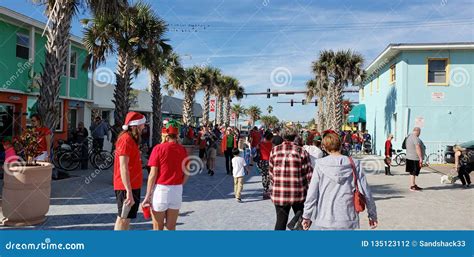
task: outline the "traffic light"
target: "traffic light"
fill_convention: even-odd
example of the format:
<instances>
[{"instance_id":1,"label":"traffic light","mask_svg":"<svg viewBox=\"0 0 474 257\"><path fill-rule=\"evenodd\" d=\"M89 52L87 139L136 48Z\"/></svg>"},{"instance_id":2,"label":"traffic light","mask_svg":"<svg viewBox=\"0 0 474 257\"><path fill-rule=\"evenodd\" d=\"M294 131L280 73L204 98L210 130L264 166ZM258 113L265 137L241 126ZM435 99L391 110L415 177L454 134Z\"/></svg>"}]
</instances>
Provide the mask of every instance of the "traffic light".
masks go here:
<instances>
[{"instance_id":1,"label":"traffic light","mask_svg":"<svg viewBox=\"0 0 474 257\"><path fill-rule=\"evenodd\" d=\"M302 105L305 105L306 104L306 100L304 98L302 101Z\"/></svg>"},{"instance_id":2,"label":"traffic light","mask_svg":"<svg viewBox=\"0 0 474 257\"><path fill-rule=\"evenodd\" d=\"M269 87L267 90L267 98L271 98L271 93L270 95L271 90Z\"/></svg>"},{"instance_id":3,"label":"traffic light","mask_svg":"<svg viewBox=\"0 0 474 257\"><path fill-rule=\"evenodd\" d=\"M294 105L294 100L292 98L290 102L291 107L295 106Z\"/></svg>"}]
</instances>

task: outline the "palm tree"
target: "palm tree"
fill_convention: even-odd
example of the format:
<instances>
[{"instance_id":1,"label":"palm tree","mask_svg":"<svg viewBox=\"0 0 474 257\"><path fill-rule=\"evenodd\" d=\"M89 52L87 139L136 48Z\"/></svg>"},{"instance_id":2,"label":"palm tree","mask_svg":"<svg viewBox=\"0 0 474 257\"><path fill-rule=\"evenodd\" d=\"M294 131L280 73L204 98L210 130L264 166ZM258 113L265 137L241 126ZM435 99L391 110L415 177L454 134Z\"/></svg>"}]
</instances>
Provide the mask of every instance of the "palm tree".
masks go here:
<instances>
[{"instance_id":1,"label":"palm tree","mask_svg":"<svg viewBox=\"0 0 474 257\"><path fill-rule=\"evenodd\" d=\"M227 91L226 84L226 82L223 75L219 75L216 79L216 84L214 90L214 95L216 96L217 100L216 117L216 121L215 119L216 124L223 125L224 123L224 97Z\"/></svg>"},{"instance_id":2,"label":"palm tree","mask_svg":"<svg viewBox=\"0 0 474 257\"><path fill-rule=\"evenodd\" d=\"M343 50L337 52L334 57L333 68L332 72L334 81L333 89L334 89L332 98L334 109L334 116L331 122L331 128L339 132L343 124L343 89L349 85L350 82L353 86L363 80L364 75L364 71L362 67L364 60L361 55L350 50Z\"/></svg>"},{"instance_id":3,"label":"palm tree","mask_svg":"<svg viewBox=\"0 0 474 257\"><path fill-rule=\"evenodd\" d=\"M141 69L147 69L150 74L150 83L149 88L152 98L152 145L160 144L161 140L162 114L162 98L160 77L171 73L173 69L180 65L177 55L172 51L172 47L167 44L167 40L162 38L167 26L164 21L158 18L154 23L151 23L148 29L148 34L145 38L150 44L146 47L140 47L137 52L136 62L137 66L134 74L138 74Z\"/></svg>"},{"instance_id":4,"label":"palm tree","mask_svg":"<svg viewBox=\"0 0 474 257\"><path fill-rule=\"evenodd\" d=\"M218 80L219 76L221 76L221 72L220 69L208 66L203 69L201 69L200 76L200 87L204 92L204 101L203 121L203 125L205 125L209 124L210 102L211 93L214 91Z\"/></svg>"},{"instance_id":5,"label":"palm tree","mask_svg":"<svg viewBox=\"0 0 474 257\"><path fill-rule=\"evenodd\" d=\"M115 16L124 8L128 5L126 0L89 0L85 1L79 0L34 0L34 2L44 4L46 8L45 12L48 18L46 29L46 34L47 40L45 48L45 61L41 75L38 103L38 112L42 114L44 124L51 129L55 128L60 116L56 107L56 101L58 100L61 85L60 80L62 72L67 61L71 23L73 17L77 12L80 6L89 8L95 17L106 16Z\"/></svg>"},{"instance_id":6,"label":"palm tree","mask_svg":"<svg viewBox=\"0 0 474 257\"><path fill-rule=\"evenodd\" d=\"M251 105L247 110L247 115L251 120L252 126L254 126L256 121L260 119L261 114L261 110L258 106L254 105Z\"/></svg>"},{"instance_id":7,"label":"palm tree","mask_svg":"<svg viewBox=\"0 0 474 257\"><path fill-rule=\"evenodd\" d=\"M312 68L315 75L315 79L308 81L306 85L308 91L307 96L307 100L311 101L312 98L316 97L316 101L318 101L318 115L317 113L318 121L317 119L318 130L321 131L328 128L329 126L328 122L331 120L332 112L333 108L331 98L332 94L329 88L331 86L330 73L333 68L334 52L331 50L325 50L320 52L320 55L317 61L313 62Z\"/></svg>"},{"instance_id":8,"label":"palm tree","mask_svg":"<svg viewBox=\"0 0 474 257\"><path fill-rule=\"evenodd\" d=\"M266 128L272 127L278 124L279 123L279 119L275 116L271 115L263 115L265 116L261 116L260 119L263 124Z\"/></svg>"},{"instance_id":9,"label":"palm tree","mask_svg":"<svg viewBox=\"0 0 474 257\"><path fill-rule=\"evenodd\" d=\"M85 68L95 70L98 65L106 62L106 57L110 54L117 52L118 58L118 62L116 70L116 83L114 93L114 100L112 101L115 105L113 134L113 139L118 134L128 112L130 107L130 93L133 73L136 68L136 62L139 49L151 47L146 37L149 33L148 29L152 26L161 26L156 24L158 20L149 6L139 2L138 3L121 11L116 17L108 16L100 16L89 20L87 19L82 21L88 26L85 30L83 42L89 53L83 66Z\"/></svg>"},{"instance_id":10,"label":"palm tree","mask_svg":"<svg viewBox=\"0 0 474 257\"><path fill-rule=\"evenodd\" d=\"M181 92L184 94L183 111L183 121L184 125L188 126L192 125L193 106L196 93L199 91L199 80L200 66L194 66L194 67L183 69L184 68L179 68L174 71L174 75L170 79L170 84L165 85L166 90L170 88Z\"/></svg>"},{"instance_id":11,"label":"palm tree","mask_svg":"<svg viewBox=\"0 0 474 257\"><path fill-rule=\"evenodd\" d=\"M226 93L224 98L225 112L225 126L229 126L230 124L231 112L231 98L235 97L238 101L239 100L243 98L244 91L244 88L240 86L238 80L232 77L227 77L225 78L226 84Z\"/></svg>"},{"instance_id":12,"label":"palm tree","mask_svg":"<svg viewBox=\"0 0 474 257\"><path fill-rule=\"evenodd\" d=\"M268 115L269 114L271 114L273 110L273 108L270 104L267 108Z\"/></svg>"},{"instance_id":13,"label":"palm tree","mask_svg":"<svg viewBox=\"0 0 474 257\"><path fill-rule=\"evenodd\" d=\"M246 114L247 110L240 104L234 104L231 109L233 111L231 112L235 114L235 126L237 127L238 122L240 117Z\"/></svg>"}]
</instances>

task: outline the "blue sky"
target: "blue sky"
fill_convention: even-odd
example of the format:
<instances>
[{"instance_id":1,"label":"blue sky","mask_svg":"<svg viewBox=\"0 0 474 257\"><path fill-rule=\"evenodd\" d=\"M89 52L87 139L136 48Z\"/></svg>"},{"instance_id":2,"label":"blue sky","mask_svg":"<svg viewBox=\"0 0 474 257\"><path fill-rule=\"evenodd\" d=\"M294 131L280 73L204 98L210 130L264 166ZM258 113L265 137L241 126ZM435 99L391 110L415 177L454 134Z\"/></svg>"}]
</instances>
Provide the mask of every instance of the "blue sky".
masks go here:
<instances>
[{"instance_id":1,"label":"blue sky","mask_svg":"<svg viewBox=\"0 0 474 257\"><path fill-rule=\"evenodd\" d=\"M148 0L158 15L171 25L167 35L176 51L181 55L185 66L208 64L222 69L224 73L236 77L248 92L260 92L270 88L274 90L302 90L307 80L311 78L311 63L322 49L352 49L360 53L365 57L367 66L389 43L413 43L474 41L474 1L437 0L429 1L356 1L350 0L344 1L250 0L193 0ZM276 115L281 119L295 121L307 121L314 117L316 109L313 105L289 107L289 104L279 104L275 102L291 100L301 101L303 95L297 95L268 99L264 96L247 97L240 102L245 105L257 104L266 113L267 106L272 105ZM44 22L43 7L26 0L0 0L1 5ZM89 15L83 10L74 21L72 33L81 37L83 31L78 19ZM135 79L134 88L146 88L149 81L148 74L142 73ZM199 24L198 32L184 32L172 30L182 28L173 24ZM106 66L113 69L115 65L115 58L111 57ZM202 102L202 94L197 94L197 101ZM283 79L280 85L277 79Z\"/></svg>"}]
</instances>

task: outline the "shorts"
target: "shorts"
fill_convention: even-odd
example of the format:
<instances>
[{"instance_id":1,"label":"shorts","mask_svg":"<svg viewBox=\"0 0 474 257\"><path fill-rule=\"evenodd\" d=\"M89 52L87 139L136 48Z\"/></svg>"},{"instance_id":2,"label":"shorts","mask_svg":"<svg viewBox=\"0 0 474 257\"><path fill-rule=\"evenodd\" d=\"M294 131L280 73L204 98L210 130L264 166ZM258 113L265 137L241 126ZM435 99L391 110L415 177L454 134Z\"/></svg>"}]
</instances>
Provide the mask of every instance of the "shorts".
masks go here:
<instances>
[{"instance_id":1,"label":"shorts","mask_svg":"<svg viewBox=\"0 0 474 257\"><path fill-rule=\"evenodd\" d=\"M406 159L406 172L410 173L410 175L417 176L419 175L421 168L418 160L412 160Z\"/></svg>"},{"instance_id":2,"label":"shorts","mask_svg":"<svg viewBox=\"0 0 474 257\"><path fill-rule=\"evenodd\" d=\"M130 211L127 217L129 219L135 219L137 216L138 211L140 202L140 193L141 193L140 189L132 189L132 193L134 201L135 202ZM122 210L123 204L126 199L126 190L115 190L116 199L117 203L118 211L118 217L120 217L122 213Z\"/></svg>"},{"instance_id":3,"label":"shorts","mask_svg":"<svg viewBox=\"0 0 474 257\"><path fill-rule=\"evenodd\" d=\"M204 149L199 149L199 158L201 158L201 159L205 157L206 155L206 150Z\"/></svg>"},{"instance_id":4,"label":"shorts","mask_svg":"<svg viewBox=\"0 0 474 257\"><path fill-rule=\"evenodd\" d=\"M216 159L217 151L217 149L213 148L211 148L209 149L207 155L208 153L208 158L212 159Z\"/></svg>"},{"instance_id":5,"label":"shorts","mask_svg":"<svg viewBox=\"0 0 474 257\"><path fill-rule=\"evenodd\" d=\"M154 190L152 200L152 207L153 211L158 212L163 212L169 209L175 209L177 210L181 208L182 201L183 185L164 185L156 184Z\"/></svg>"}]
</instances>

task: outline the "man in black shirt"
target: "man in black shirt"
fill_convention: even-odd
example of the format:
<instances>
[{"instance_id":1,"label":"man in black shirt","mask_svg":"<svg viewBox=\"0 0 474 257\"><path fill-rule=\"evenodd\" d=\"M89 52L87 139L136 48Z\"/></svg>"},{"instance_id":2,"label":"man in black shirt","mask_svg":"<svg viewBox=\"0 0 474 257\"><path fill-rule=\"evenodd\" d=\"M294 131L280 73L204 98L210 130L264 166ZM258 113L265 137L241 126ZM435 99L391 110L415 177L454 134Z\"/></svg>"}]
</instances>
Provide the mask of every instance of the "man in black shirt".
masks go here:
<instances>
[{"instance_id":1,"label":"man in black shirt","mask_svg":"<svg viewBox=\"0 0 474 257\"><path fill-rule=\"evenodd\" d=\"M272 139L272 143L274 147L275 146L282 144L284 140L283 139L280 135L279 131L280 130L276 128L274 129L273 130L273 135L274 135Z\"/></svg>"}]
</instances>

